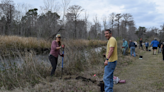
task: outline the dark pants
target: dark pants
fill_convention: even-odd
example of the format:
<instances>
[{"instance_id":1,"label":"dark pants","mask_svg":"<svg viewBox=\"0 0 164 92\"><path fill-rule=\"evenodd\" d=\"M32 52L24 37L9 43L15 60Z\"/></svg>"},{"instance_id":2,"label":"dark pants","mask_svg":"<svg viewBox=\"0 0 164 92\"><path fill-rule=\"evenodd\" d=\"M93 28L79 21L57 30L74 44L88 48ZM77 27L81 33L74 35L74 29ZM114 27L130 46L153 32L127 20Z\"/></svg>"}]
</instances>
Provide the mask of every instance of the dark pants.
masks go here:
<instances>
[{"instance_id":1,"label":"dark pants","mask_svg":"<svg viewBox=\"0 0 164 92\"><path fill-rule=\"evenodd\" d=\"M164 48L162 52L163 56L163 61L164 59Z\"/></svg>"},{"instance_id":2,"label":"dark pants","mask_svg":"<svg viewBox=\"0 0 164 92\"><path fill-rule=\"evenodd\" d=\"M146 51L148 51L148 47L146 47Z\"/></svg>"},{"instance_id":3,"label":"dark pants","mask_svg":"<svg viewBox=\"0 0 164 92\"><path fill-rule=\"evenodd\" d=\"M139 48L140 50L140 46L141 47L143 51L143 47L141 43L140 45Z\"/></svg>"},{"instance_id":4,"label":"dark pants","mask_svg":"<svg viewBox=\"0 0 164 92\"><path fill-rule=\"evenodd\" d=\"M49 55L49 59L51 63L52 67L51 76L53 76L55 72L58 60L59 59L51 55Z\"/></svg>"}]
</instances>

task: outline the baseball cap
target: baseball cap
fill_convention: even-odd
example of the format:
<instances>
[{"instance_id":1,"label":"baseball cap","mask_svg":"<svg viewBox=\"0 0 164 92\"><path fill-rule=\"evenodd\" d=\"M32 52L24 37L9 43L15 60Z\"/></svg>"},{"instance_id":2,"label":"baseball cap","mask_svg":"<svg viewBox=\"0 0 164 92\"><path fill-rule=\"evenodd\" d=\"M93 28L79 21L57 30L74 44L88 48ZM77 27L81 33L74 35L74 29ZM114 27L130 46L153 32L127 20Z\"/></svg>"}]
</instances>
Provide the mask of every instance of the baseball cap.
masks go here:
<instances>
[{"instance_id":1,"label":"baseball cap","mask_svg":"<svg viewBox=\"0 0 164 92\"><path fill-rule=\"evenodd\" d=\"M58 33L56 36L57 39L57 37L61 37L60 33L59 35Z\"/></svg>"}]
</instances>

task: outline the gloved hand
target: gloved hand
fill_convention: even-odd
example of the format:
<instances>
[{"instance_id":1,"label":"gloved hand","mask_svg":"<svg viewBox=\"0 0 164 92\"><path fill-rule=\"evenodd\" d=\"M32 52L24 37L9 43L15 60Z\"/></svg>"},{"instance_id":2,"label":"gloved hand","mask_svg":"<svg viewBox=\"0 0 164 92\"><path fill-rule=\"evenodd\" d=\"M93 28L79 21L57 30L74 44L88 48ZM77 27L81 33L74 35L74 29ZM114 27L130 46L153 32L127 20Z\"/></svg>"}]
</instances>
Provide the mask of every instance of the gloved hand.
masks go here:
<instances>
[{"instance_id":1,"label":"gloved hand","mask_svg":"<svg viewBox=\"0 0 164 92\"><path fill-rule=\"evenodd\" d=\"M63 57L64 57L64 54L60 55Z\"/></svg>"},{"instance_id":2,"label":"gloved hand","mask_svg":"<svg viewBox=\"0 0 164 92\"><path fill-rule=\"evenodd\" d=\"M104 52L103 57L106 57L106 54Z\"/></svg>"},{"instance_id":3,"label":"gloved hand","mask_svg":"<svg viewBox=\"0 0 164 92\"><path fill-rule=\"evenodd\" d=\"M63 48L65 48L65 45L60 46Z\"/></svg>"}]
</instances>

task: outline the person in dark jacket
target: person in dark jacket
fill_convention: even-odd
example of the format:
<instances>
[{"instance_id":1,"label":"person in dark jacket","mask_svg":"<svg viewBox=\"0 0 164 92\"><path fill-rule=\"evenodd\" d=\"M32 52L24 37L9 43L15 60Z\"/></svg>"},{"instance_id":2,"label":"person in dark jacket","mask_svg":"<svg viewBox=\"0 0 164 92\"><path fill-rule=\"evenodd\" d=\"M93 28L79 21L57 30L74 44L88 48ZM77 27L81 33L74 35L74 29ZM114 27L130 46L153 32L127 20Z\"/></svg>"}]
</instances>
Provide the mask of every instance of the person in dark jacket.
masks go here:
<instances>
[{"instance_id":1,"label":"person in dark jacket","mask_svg":"<svg viewBox=\"0 0 164 92\"><path fill-rule=\"evenodd\" d=\"M163 58L163 62L164 60L164 41L161 45L162 54Z\"/></svg>"},{"instance_id":2,"label":"person in dark jacket","mask_svg":"<svg viewBox=\"0 0 164 92\"><path fill-rule=\"evenodd\" d=\"M159 46L158 53L161 53L161 47L162 43L160 39L159 43L158 48Z\"/></svg>"},{"instance_id":3,"label":"person in dark jacket","mask_svg":"<svg viewBox=\"0 0 164 92\"><path fill-rule=\"evenodd\" d=\"M142 50L143 50L142 42L142 38L140 38L139 46L139 50L141 46Z\"/></svg>"},{"instance_id":4,"label":"person in dark jacket","mask_svg":"<svg viewBox=\"0 0 164 92\"><path fill-rule=\"evenodd\" d=\"M146 51L148 51L149 43L147 42L145 42Z\"/></svg>"},{"instance_id":5,"label":"person in dark jacket","mask_svg":"<svg viewBox=\"0 0 164 92\"><path fill-rule=\"evenodd\" d=\"M153 55L156 55L156 51L159 44L159 43L155 37L154 39L151 43L151 44L153 48Z\"/></svg>"},{"instance_id":6,"label":"person in dark jacket","mask_svg":"<svg viewBox=\"0 0 164 92\"><path fill-rule=\"evenodd\" d=\"M136 56L135 51L135 43L133 42L132 41L131 39L129 44L130 52L131 56L135 56L134 57Z\"/></svg>"}]
</instances>

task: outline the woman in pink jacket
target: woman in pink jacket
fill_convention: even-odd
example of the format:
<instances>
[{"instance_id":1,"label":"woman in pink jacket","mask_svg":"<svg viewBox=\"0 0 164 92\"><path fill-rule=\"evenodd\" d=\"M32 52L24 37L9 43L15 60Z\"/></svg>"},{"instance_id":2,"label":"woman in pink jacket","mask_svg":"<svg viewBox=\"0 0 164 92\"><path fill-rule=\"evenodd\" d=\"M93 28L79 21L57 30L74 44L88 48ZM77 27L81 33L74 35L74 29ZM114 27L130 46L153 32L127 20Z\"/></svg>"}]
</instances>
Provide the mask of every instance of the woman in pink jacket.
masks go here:
<instances>
[{"instance_id":1,"label":"woman in pink jacket","mask_svg":"<svg viewBox=\"0 0 164 92\"><path fill-rule=\"evenodd\" d=\"M64 55L60 53L60 49L65 47L63 45L61 48L61 35L59 34L56 35L56 40L53 40L51 46L51 50L49 55L49 59L51 63L52 67L51 76L53 76L55 72L58 61L58 55L62 56L63 58L64 56Z\"/></svg>"}]
</instances>

